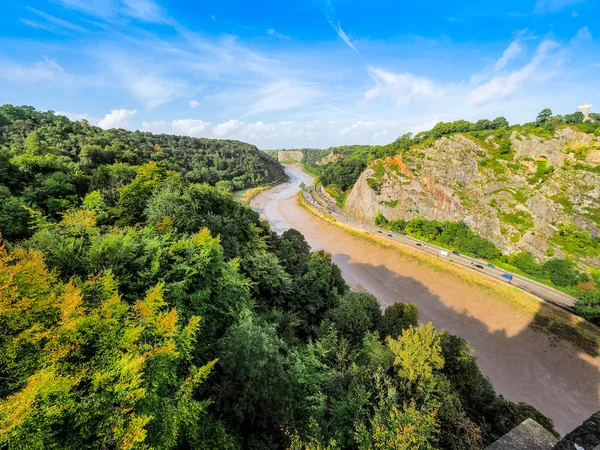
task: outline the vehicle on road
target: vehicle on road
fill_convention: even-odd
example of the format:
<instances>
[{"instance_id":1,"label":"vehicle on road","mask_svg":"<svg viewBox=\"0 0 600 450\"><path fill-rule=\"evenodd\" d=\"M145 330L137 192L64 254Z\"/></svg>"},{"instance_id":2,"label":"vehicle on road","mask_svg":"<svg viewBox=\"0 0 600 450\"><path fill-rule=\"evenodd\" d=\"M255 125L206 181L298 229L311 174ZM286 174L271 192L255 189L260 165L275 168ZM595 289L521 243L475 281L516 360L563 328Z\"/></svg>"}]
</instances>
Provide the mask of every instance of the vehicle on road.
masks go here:
<instances>
[{"instance_id":1,"label":"vehicle on road","mask_svg":"<svg viewBox=\"0 0 600 450\"><path fill-rule=\"evenodd\" d=\"M493 264L489 263L486 265L490 268L495 269L495 266Z\"/></svg>"},{"instance_id":2,"label":"vehicle on road","mask_svg":"<svg viewBox=\"0 0 600 450\"><path fill-rule=\"evenodd\" d=\"M416 246L421 247L422 247L422 244L420 243L416 243Z\"/></svg>"},{"instance_id":3,"label":"vehicle on road","mask_svg":"<svg viewBox=\"0 0 600 450\"><path fill-rule=\"evenodd\" d=\"M449 252L444 250L440 250L442 251L439 251L439 254L442 256L449 256Z\"/></svg>"},{"instance_id":4,"label":"vehicle on road","mask_svg":"<svg viewBox=\"0 0 600 450\"><path fill-rule=\"evenodd\" d=\"M456 251L452 251L452 254L455 255L459 256L460 254Z\"/></svg>"},{"instance_id":5,"label":"vehicle on road","mask_svg":"<svg viewBox=\"0 0 600 450\"><path fill-rule=\"evenodd\" d=\"M382 231L380 230L378 230L378 233L382 233Z\"/></svg>"},{"instance_id":6,"label":"vehicle on road","mask_svg":"<svg viewBox=\"0 0 600 450\"><path fill-rule=\"evenodd\" d=\"M392 237L392 234L389 234L386 236L391 237Z\"/></svg>"},{"instance_id":7,"label":"vehicle on road","mask_svg":"<svg viewBox=\"0 0 600 450\"><path fill-rule=\"evenodd\" d=\"M484 269L484 266L480 264L472 263L471 262L471 266L479 269Z\"/></svg>"},{"instance_id":8,"label":"vehicle on road","mask_svg":"<svg viewBox=\"0 0 600 450\"><path fill-rule=\"evenodd\" d=\"M504 273L505 274L500 275L504 278L510 281L511 280L513 279L513 275L512 274Z\"/></svg>"}]
</instances>

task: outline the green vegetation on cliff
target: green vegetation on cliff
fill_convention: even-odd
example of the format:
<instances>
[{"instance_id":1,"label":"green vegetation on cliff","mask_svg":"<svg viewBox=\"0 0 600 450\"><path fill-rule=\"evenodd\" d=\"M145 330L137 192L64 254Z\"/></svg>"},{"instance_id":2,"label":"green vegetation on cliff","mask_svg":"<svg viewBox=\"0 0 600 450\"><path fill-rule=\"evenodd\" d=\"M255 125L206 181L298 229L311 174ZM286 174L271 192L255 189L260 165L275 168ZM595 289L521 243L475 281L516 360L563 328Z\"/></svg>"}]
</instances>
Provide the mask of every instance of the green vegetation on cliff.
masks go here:
<instances>
[{"instance_id":1,"label":"green vegetation on cliff","mask_svg":"<svg viewBox=\"0 0 600 450\"><path fill-rule=\"evenodd\" d=\"M438 124L430 130L416 135L406 134L387 146L361 147L322 167L319 180L340 206L359 218L384 223L389 219L388 227L453 249L500 263L508 270L513 270L560 289L578 298L577 313L600 324L600 223L597 205L600 194L600 122L584 122L581 114L556 116L544 109L533 123L511 126L502 118L471 123L463 120ZM519 251L528 252L539 267L528 272L509 263ZM556 267L565 272L563 279L556 275Z\"/></svg>"},{"instance_id":2,"label":"green vegetation on cliff","mask_svg":"<svg viewBox=\"0 0 600 450\"><path fill-rule=\"evenodd\" d=\"M178 161L135 160L135 166L120 159L86 170L83 156L58 149L79 148L71 131L47 141L26 124L19 124L32 154L7 148L8 159L1 180L11 198L37 198L26 210L18 204L11 213L24 213L21 231L6 234L0 246L0 449L156 448L160 449L413 448L462 449L483 448L529 416L553 432L553 424L533 407L497 396L489 380L482 375L465 340L419 323L415 307L398 303L382 311L373 295L350 292L331 256L323 251L312 252L301 233L291 229L279 236L251 210L234 200L228 191L196 182ZM83 126L52 118L67 128ZM122 136L105 144L119 148ZM1 224L3 232L14 223L10 218ZM211 155L207 160L209 174L215 161Z\"/></svg>"}]
</instances>

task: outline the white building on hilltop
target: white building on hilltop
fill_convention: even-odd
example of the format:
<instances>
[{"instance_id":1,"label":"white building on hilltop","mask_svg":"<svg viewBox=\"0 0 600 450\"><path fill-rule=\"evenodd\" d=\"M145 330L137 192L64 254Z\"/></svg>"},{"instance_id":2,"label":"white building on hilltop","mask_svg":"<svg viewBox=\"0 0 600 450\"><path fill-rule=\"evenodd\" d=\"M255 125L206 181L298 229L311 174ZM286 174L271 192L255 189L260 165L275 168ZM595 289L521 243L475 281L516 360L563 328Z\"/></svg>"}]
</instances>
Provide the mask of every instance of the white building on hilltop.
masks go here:
<instances>
[{"instance_id":1,"label":"white building on hilltop","mask_svg":"<svg viewBox=\"0 0 600 450\"><path fill-rule=\"evenodd\" d=\"M578 106L577 111L582 112L584 116L584 120L588 120L589 119L589 115L592 105L586 102L583 104Z\"/></svg>"}]
</instances>

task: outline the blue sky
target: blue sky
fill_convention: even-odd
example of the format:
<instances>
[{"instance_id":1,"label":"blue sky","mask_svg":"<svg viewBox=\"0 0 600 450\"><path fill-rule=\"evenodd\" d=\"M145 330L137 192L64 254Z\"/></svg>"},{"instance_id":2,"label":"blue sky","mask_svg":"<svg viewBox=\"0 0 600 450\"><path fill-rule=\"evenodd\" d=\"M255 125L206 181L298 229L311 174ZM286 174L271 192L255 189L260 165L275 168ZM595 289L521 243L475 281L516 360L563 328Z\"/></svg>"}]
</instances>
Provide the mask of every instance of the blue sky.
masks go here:
<instances>
[{"instance_id":1,"label":"blue sky","mask_svg":"<svg viewBox=\"0 0 600 450\"><path fill-rule=\"evenodd\" d=\"M60 112L74 119L84 118L105 128L116 127L248 141L262 148L322 147L345 144L385 144L404 133L425 130L442 120L493 118L503 114L511 123L532 121L539 110L548 107L559 113L572 113L581 102L600 103L600 43L600 2L596 0L411 1L373 0L203 1L163 0L5 0L0 18L0 103L25 104Z\"/></svg>"}]
</instances>

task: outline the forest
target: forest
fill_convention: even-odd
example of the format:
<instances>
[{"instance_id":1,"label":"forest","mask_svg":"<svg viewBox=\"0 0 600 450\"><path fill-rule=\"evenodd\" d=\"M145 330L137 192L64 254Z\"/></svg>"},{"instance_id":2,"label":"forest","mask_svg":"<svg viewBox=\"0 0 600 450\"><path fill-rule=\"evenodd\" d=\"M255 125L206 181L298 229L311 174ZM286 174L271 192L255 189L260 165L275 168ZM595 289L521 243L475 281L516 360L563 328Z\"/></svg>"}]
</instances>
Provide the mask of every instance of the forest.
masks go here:
<instances>
[{"instance_id":1,"label":"forest","mask_svg":"<svg viewBox=\"0 0 600 450\"><path fill-rule=\"evenodd\" d=\"M281 172L275 161L265 161L244 144L101 130L33 109L3 107L0 184L3 191L0 254L0 448L7 449L378 449L481 449L530 416L556 435L552 422L528 404L511 402L496 394L490 381L482 374L466 340L420 322L415 306L399 302L382 311L375 296L351 291L327 252L311 250L302 234L292 229L278 235L252 210L235 201L222 182L258 183ZM241 167L251 167L254 160L256 171L240 176ZM164 151L145 153L158 144ZM85 151L87 145L98 145L100 149Z\"/></svg>"},{"instance_id":2,"label":"forest","mask_svg":"<svg viewBox=\"0 0 600 450\"><path fill-rule=\"evenodd\" d=\"M228 191L238 190L274 182L285 176L282 167L254 146L236 141L202 139L170 135L156 135L145 132L116 129L104 130L90 125L85 121L71 121L50 111L36 111L33 107L5 105L0 107L0 230L6 238L24 238L30 235L27 225L28 215L23 207L35 209L57 220L59 213L68 209L82 206L81 201L87 192L100 191L108 208L122 208L116 195L119 188L131 182L136 175L135 168L150 161L159 162L164 169L177 172L186 180L193 183L206 183Z\"/></svg>"}]
</instances>

